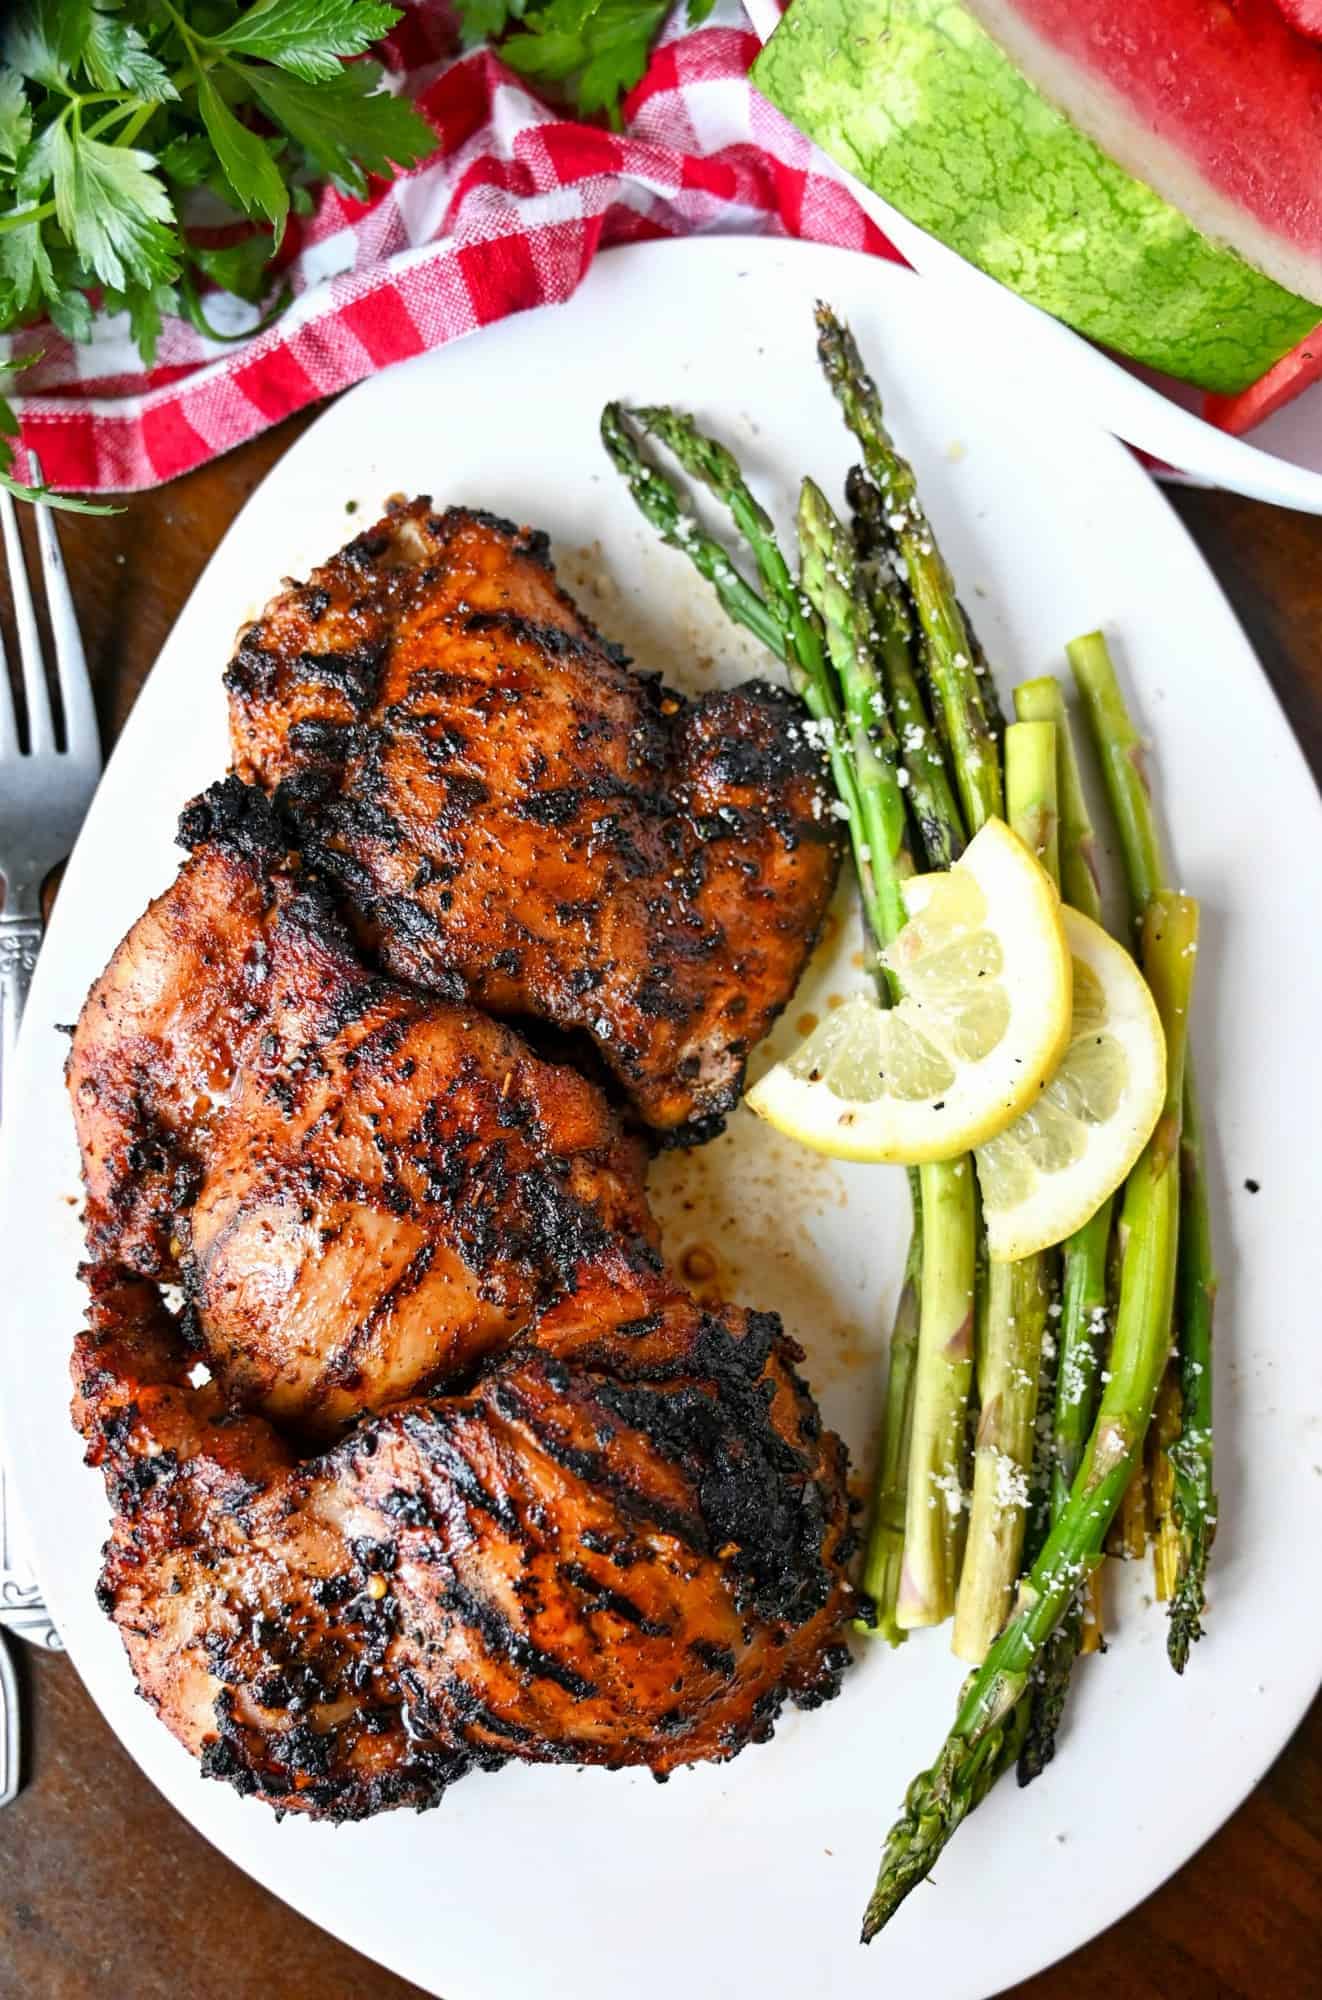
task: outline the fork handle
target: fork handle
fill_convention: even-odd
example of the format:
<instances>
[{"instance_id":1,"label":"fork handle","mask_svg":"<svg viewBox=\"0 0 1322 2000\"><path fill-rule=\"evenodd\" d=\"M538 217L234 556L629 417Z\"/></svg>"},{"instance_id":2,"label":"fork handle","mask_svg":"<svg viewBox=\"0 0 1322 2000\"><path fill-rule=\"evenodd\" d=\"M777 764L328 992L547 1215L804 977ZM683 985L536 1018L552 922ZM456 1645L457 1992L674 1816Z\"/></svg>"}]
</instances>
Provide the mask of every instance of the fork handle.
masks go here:
<instances>
[{"instance_id":1,"label":"fork handle","mask_svg":"<svg viewBox=\"0 0 1322 2000\"><path fill-rule=\"evenodd\" d=\"M4 1637L0 1632L0 1808L9 1805L18 1795L23 1783L22 1733L19 1688L13 1661Z\"/></svg>"},{"instance_id":2,"label":"fork handle","mask_svg":"<svg viewBox=\"0 0 1322 2000\"><path fill-rule=\"evenodd\" d=\"M6 1625L34 1643L58 1647L61 1643L34 1582L11 1550L4 1496L4 1477L0 1467L0 1809L12 1802L23 1785L22 1728L17 1680L5 1633ZM0 912L0 1116L3 1116L20 1021L34 971L42 933L39 909L7 908Z\"/></svg>"},{"instance_id":3,"label":"fork handle","mask_svg":"<svg viewBox=\"0 0 1322 2000\"><path fill-rule=\"evenodd\" d=\"M0 911L0 1116L3 1116L20 1021L35 967L42 933L41 917L38 912L12 911Z\"/></svg>"}]
</instances>

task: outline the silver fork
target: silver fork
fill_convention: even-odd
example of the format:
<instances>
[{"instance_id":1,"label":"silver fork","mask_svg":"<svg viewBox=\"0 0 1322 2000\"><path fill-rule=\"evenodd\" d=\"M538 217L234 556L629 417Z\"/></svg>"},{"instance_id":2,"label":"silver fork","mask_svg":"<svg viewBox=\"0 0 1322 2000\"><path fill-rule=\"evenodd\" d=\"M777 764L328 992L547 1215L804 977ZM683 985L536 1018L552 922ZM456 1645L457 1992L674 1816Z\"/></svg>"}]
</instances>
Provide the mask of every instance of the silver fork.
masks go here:
<instances>
[{"instance_id":1,"label":"silver fork","mask_svg":"<svg viewBox=\"0 0 1322 2000\"><path fill-rule=\"evenodd\" d=\"M0 646L0 876L7 892L0 916L0 1117L21 1017L41 939L41 891L46 875L70 853L102 768L97 727L84 653L50 508L36 507L36 529L63 721L63 744L58 741L38 627L11 495L0 488L0 522L18 640L27 729L21 737L8 664ZM60 1641L37 1586L13 1541L13 1523L6 1510L3 1469L0 1465L0 1807L15 1797L21 1782L21 1751L15 1681L3 1634L5 1628L35 1643L58 1648ZM29 453L32 480L40 484L42 474L34 453Z\"/></svg>"}]
</instances>

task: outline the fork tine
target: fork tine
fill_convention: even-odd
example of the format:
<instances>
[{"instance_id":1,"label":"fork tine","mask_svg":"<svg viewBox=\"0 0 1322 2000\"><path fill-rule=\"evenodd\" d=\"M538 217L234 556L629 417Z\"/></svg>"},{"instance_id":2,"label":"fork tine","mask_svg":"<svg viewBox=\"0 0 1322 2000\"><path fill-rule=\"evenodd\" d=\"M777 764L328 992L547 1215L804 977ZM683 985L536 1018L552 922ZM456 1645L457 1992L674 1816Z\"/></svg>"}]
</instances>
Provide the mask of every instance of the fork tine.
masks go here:
<instances>
[{"instance_id":1,"label":"fork tine","mask_svg":"<svg viewBox=\"0 0 1322 2000\"><path fill-rule=\"evenodd\" d=\"M99 735L83 646L52 511L48 506L35 509L37 535L63 711L67 752L78 761L99 760ZM43 474L36 452L28 449L31 483L43 485Z\"/></svg>"},{"instance_id":2,"label":"fork tine","mask_svg":"<svg viewBox=\"0 0 1322 2000\"><path fill-rule=\"evenodd\" d=\"M48 752L54 748L53 724L37 627L12 497L0 487L0 519L17 631L27 709L29 751L34 754Z\"/></svg>"},{"instance_id":3,"label":"fork tine","mask_svg":"<svg viewBox=\"0 0 1322 2000\"><path fill-rule=\"evenodd\" d=\"M18 738L16 716L7 658L2 642L0 642L0 758L16 754L18 749Z\"/></svg>"}]
</instances>

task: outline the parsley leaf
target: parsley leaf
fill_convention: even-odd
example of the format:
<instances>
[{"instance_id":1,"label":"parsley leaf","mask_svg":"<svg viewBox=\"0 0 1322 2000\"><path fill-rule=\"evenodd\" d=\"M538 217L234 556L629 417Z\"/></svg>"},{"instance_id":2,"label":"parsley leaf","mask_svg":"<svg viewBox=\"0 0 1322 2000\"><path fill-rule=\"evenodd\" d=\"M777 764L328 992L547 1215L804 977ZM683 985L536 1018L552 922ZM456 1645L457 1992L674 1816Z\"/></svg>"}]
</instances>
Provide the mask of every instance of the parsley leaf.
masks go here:
<instances>
[{"instance_id":1,"label":"parsley leaf","mask_svg":"<svg viewBox=\"0 0 1322 2000\"><path fill-rule=\"evenodd\" d=\"M137 98L152 102L177 100L178 94L165 68L152 53L140 32L132 23L121 20L115 14L98 9L92 14L83 59L89 79L101 90L111 91L118 85Z\"/></svg>"},{"instance_id":2,"label":"parsley leaf","mask_svg":"<svg viewBox=\"0 0 1322 2000\"><path fill-rule=\"evenodd\" d=\"M168 193L152 172L154 156L128 147L117 147L82 135L64 120L54 126L51 153L57 219L74 250L102 282L120 291L135 281L152 283L173 277L178 269L177 238L164 224L174 218Z\"/></svg>"},{"instance_id":3,"label":"parsley leaf","mask_svg":"<svg viewBox=\"0 0 1322 2000\"><path fill-rule=\"evenodd\" d=\"M528 0L461 0L460 8L462 35L465 46L471 46L486 40L496 40L511 23L523 19L527 11Z\"/></svg>"},{"instance_id":4,"label":"parsley leaf","mask_svg":"<svg viewBox=\"0 0 1322 2000\"><path fill-rule=\"evenodd\" d=\"M388 175L393 165L408 166L434 150L436 135L408 101L378 88L382 74L379 64L363 62L339 68L334 80L315 85L273 69L245 68L245 79L263 110L304 148L316 166L349 193L360 196L367 192L366 173Z\"/></svg>"},{"instance_id":5,"label":"parsley leaf","mask_svg":"<svg viewBox=\"0 0 1322 2000\"><path fill-rule=\"evenodd\" d=\"M34 222L23 227L11 229L0 235L0 322L12 325L20 322L57 292L50 258L44 243L39 222Z\"/></svg>"},{"instance_id":6,"label":"parsley leaf","mask_svg":"<svg viewBox=\"0 0 1322 2000\"><path fill-rule=\"evenodd\" d=\"M132 333L145 362L150 366L154 359L162 329L164 315L178 312L178 294L172 284L155 284L147 286L133 286L123 293L107 289L102 300L107 312L127 311Z\"/></svg>"},{"instance_id":7,"label":"parsley leaf","mask_svg":"<svg viewBox=\"0 0 1322 2000\"><path fill-rule=\"evenodd\" d=\"M510 37L502 46L501 55L515 70L553 83L570 85L578 106L585 112L606 111L615 119L619 96L639 81L645 69L652 41L670 11L666 0L585 0L552 0L526 17L522 31Z\"/></svg>"},{"instance_id":8,"label":"parsley leaf","mask_svg":"<svg viewBox=\"0 0 1322 2000\"><path fill-rule=\"evenodd\" d=\"M652 45L670 10L667 0L456 0L466 46L485 39L500 40L499 54L515 70L557 88L582 113L606 112L612 123L619 123L619 98L641 80ZM715 0L688 0L687 21L694 27L709 17Z\"/></svg>"},{"instance_id":9,"label":"parsley leaf","mask_svg":"<svg viewBox=\"0 0 1322 2000\"><path fill-rule=\"evenodd\" d=\"M91 339L93 327L93 314L91 304L85 292L72 285L59 287L57 279L57 289L47 301L47 312L52 323L70 342L83 343Z\"/></svg>"},{"instance_id":10,"label":"parsley leaf","mask_svg":"<svg viewBox=\"0 0 1322 2000\"><path fill-rule=\"evenodd\" d=\"M31 136L31 114L27 104L23 81L16 69L0 69L0 163L13 168Z\"/></svg>"},{"instance_id":11,"label":"parsley leaf","mask_svg":"<svg viewBox=\"0 0 1322 2000\"><path fill-rule=\"evenodd\" d=\"M161 173L181 188L189 189L202 185L215 163L214 149L206 131L180 133L169 141L160 152L158 162Z\"/></svg>"},{"instance_id":12,"label":"parsley leaf","mask_svg":"<svg viewBox=\"0 0 1322 2000\"><path fill-rule=\"evenodd\" d=\"M60 125L52 124L44 127L20 156L14 176L14 187L20 205L35 203L47 187L53 172L54 141Z\"/></svg>"},{"instance_id":13,"label":"parsley leaf","mask_svg":"<svg viewBox=\"0 0 1322 2000\"><path fill-rule=\"evenodd\" d=\"M211 247L190 243L188 253L190 262L207 278L222 289L250 303L257 303L269 287L268 268L272 252L271 238L264 233L255 233L224 247Z\"/></svg>"},{"instance_id":14,"label":"parsley leaf","mask_svg":"<svg viewBox=\"0 0 1322 2000\"><path fill-rule=\"evenodd\" d=\"M22 75L57 89L63 89L66 80L65 73L78 63L87 39L91 17L91 0L20 0L13 8L4 34L3 51L5 62Z\"/></svg>"},{"instance_id":15,"label":"parsley leaf","mask_svg":"<svg viewBox=\"0 0 1322 2000\"><path fill-rule=\"evenodd\" d=\"M399 9L370 0L259 0L225 31L206 37L209 47L265 59L309 82L331 81L337 77L342 57L358 55L399 20Z\"/></svg>"},{"instance_id":16,"label":"parsley leaf","mask_svg":"<svg viewBox=\"0 0 1322 2000\"><path fill-rule=\"evenodd\" d=\"M227 182L241 208L250 215L264 215L274 226L279 239L289 207L288 193L267 141L240 123L205 71L198 71L196 81L199 110Z\"/></svg>"}]
</instances>

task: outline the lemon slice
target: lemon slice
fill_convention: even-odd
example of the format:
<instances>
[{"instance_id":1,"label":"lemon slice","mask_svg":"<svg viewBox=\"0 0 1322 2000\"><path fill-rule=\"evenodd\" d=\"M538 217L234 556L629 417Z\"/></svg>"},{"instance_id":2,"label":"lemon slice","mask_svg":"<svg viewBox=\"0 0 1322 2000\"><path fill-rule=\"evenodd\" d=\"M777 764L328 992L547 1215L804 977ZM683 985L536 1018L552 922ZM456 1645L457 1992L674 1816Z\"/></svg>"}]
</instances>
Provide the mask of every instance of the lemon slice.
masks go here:
<instances>
[{"instance_id":1,"label":"lemon slice","mask_svg":"<svg viewBox=\"0 0 1322 2000\"><path fill-rule=\"evenodd\" d=\"M857 994L824 1021L789 1058L775 1066L747 1096L748 1105L777 1129L820 1152L849 1160L918 1164L957 1156L999 1133L1036 1099L1070 1040L1071 966L1056 887L1030 851L1003 822L986 823L952 870L914 878L904 886L908 920L883 957L900 982L903 998L885 1010L869 995Z\"/></svg>"},{"instance_id":2,"label":"lemon slice","mask_svg":"<svg viewBox=\"0 0 1322 2000\"><path fill-rule=\"evenodd\" d=\"M1093 921L1066 908L1065 931L1073 961L1073 1018L1071 1039L1057 1070L1038 1100L1007 1129L978 1148L976 1156L990 1255L997 1262L1017 1260L1061 1241L1086 1222L1126 1178L1156 1126L1166 1090L1166 1048L1160 1018L1147 985L1130 955Z\"/></svg>"}]
</instances>

